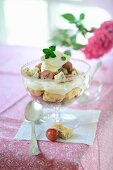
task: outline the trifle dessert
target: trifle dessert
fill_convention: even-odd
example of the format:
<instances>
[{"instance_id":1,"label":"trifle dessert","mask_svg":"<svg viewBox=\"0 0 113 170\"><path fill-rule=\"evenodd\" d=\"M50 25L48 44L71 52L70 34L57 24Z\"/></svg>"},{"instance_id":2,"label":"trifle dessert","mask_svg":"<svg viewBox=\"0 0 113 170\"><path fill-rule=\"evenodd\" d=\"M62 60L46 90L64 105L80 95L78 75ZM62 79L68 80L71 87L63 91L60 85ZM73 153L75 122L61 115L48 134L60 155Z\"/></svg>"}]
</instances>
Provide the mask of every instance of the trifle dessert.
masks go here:
<instances>
[{"instance_id":1,"label":"trifle dessert","mask_svg":"<svg viewBox=\"0 0 113 170\"><path fill-rule=\"evenodd\" d=\"M48 102L55 103L59 103L63 102L64 103L69 101L81 95L89 84L89 65L84 61L72 58L68 55L64 54L63 52L57 51L56 46L50 46L49 48L43 49L43 53L42 57L38 60L32 61L26 64L22 67L21 72L24 78L24 83L26 88L29 93L35 100Z\"/></svg>"}]
</instances>

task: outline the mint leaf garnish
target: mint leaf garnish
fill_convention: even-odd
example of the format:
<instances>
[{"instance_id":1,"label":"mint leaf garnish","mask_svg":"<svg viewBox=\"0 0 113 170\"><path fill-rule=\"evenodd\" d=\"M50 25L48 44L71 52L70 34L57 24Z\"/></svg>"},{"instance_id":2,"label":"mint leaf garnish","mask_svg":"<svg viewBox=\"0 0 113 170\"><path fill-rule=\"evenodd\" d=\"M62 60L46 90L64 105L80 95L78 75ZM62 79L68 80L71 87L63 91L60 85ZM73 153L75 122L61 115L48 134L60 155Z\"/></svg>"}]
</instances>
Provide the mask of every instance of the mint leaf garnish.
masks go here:
<instances>
[{"instance_id":1,"label":"mint leaf garnish","mask_svg":"<svg viewBox=\"0 0 113 170\"><path fill-rule=\"evenodd\" d=\"M67 60L66 59L66 57L62 56L61 59L63 61Z\"/></svg>"},{"instance_id":2,"label":"mint leaf garnish","mask_svg":"<svg viewBox=\"0 0 113 170\"><path fill-rule=\"evenodd\" d=\"M64 50L64 54L71 56L71 51L70 50L66 50L65 52Z\"/></svg>"},{"instance_id":3,"label":"mint leaf garnish","mask_svg":"<svg viewBox=\"0 0 113 170\"><path fill-rule=\"evenodd\" d=\"M70 22L68 23L75 23L76 21L76 19L73 14L67 13L68 14L63 14L62 17L67 20Z\"/></svg>"},{"instance_id":4,"label":"mint leaf garnish","mask_svg":"<svg viewBox=\"0 0 113 170\"><path fill-rule=\"evenodd\" d=\"M49 57L54 58L57 56L53 53L55 52L51 52L51 56Z\"/></svg>"},{"instance_id":5,"label":"mint leaf garnish","mask_svg":"<svg viewBox=\"0 0 113 170\"><path fill-rule=\"evenodd\" d=\"M50 57L47 55L45 55L45 59L48 59Z\"/></svg>"},{"instance_id":6,"label":"mint leaf garnish","mask_svg":"<svg viewBox=\"0 0 113 170\"><path fill-rule=\"evenodd\" d=\"M50 46L49 49L52 49L50 50L54 51L56 50L56 46Z\"/></svg>"},{"instance_id":7,"label":"mint leaf garnish","mask_svg":"<svg viewBox=\"0 0 113 170\"><path fill-rule=\"evenodd\" d=\"M55 58L56 56L54 52L56 48L56 46L51 46L48 48L43 49L43 53L45 54L45 59L47 59L51 57L51 58Z\"/></svg>"},{"instance_id":8,"label":"mint leaf garnish","mask_svg":"<svg viewBox=\"0 0 113 170\"><path fill-rule=\"evenodd\" d=\"M44 54L50 53L49 52L50 50L46 48L47 49L43 49Z\"/></svg>"}]
</instances>

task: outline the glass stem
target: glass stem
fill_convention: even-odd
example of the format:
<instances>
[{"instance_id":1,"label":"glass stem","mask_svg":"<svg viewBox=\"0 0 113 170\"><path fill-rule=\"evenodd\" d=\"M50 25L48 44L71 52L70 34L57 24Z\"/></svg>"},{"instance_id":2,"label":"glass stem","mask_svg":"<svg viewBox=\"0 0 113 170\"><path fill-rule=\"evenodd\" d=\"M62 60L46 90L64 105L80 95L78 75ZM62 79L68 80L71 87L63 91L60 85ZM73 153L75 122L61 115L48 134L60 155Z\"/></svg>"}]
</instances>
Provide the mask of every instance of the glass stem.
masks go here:
<instances>
[{"instance_id":1,"label":"glass stem","mask_svg":"<svg viewBox=\"0 0 113 170\"><path fill-rule=\"evenodd\" d=\"M54 107L55 117L55 121L56 123L60 123L61 119L61 114L60 116L61 111L60 113L61 109L61 107L60 106L56 106Z\"/></svg>"}]
</instances>

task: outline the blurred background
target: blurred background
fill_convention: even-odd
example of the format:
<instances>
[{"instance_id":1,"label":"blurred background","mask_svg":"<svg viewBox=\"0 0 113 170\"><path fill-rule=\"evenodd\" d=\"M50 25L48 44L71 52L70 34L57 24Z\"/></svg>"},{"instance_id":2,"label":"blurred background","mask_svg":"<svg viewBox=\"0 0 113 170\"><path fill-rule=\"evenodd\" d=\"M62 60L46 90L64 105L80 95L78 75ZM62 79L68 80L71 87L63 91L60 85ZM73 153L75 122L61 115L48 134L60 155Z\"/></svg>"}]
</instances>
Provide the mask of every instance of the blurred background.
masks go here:
<instances>
[{"instance_id":1,"label":"blurred background","mask_svg":"<svg viewBox=\"0 0 113 170\"><path fill-rule=\"evenodd\" d=\"M53 37L56 29L74 29L73 24L69 24L61 15L65 13L72 13L77 19L81 13L85 13L85 18L83 21L85 26L89 29L92 27L99 27L102 22L108 20L113 19L113 0L0 0L0 93L1 99L0 110L3 111L15 102L19 100L26 95L26 92L23 85L20 68L29 61L42 57L42 48L46 48L49 46L47 41ZM113 50L109 53L105 55L106 57L99 58L98 60L94 59L88 61L88 60L81 50L72 50L72 56L76 58L84 59L91 64L91 74L94 71L99 61L103 64L97 71L93 80L97 80L97 82L102 82L113 83ZM110 45L107 42L105 36L105 44ZM98 90L101 87L99 86L96 93L98 96ZM79 39L80 42L83 43L83 39ZM97 54L99 50L94 50ZM62 48L60 49L64 51L64 47ZM112 29L112 25L110 28ZM68 49L66 46L66 50Z\"/></svg>"},{"instance_id":2,"label":"blurred background","mask_svg":"<svg viewBox=\"0 0 113 170\"><path fill-rule=\"evenodd\" d=\"M75 16L79 16L80 13L85 13L86 16L84 25L85 24L88 28L95 27L99 27L100 24L104 21L109 20L113 18L113 9L112 11L113 4L113 0L105 0L107 1L99 0L0 0L0 44L16 45L27 46L39 46L37 47L45 46L48 42L48 41L53 34L55 29L60 28L69 28L70 24L64 20L61 16L61 14L67 13L71 13L75 15Z\"/></svg>"}]
</instances>

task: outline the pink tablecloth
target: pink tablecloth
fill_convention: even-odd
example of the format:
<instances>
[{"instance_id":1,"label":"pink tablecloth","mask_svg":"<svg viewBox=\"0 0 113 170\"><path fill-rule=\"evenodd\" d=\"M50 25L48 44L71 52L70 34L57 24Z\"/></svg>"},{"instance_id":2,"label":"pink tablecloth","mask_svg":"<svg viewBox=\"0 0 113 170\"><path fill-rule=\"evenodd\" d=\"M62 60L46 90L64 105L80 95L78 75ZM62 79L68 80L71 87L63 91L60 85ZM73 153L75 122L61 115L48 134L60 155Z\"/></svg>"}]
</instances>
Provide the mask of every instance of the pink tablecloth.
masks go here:
<instances>
[{"instance_id":1,"label":"pink tablecloth","mask_svg":"<svg viewBox=\"0 0 113 170\"><path fill-rule=\"evenodd\" d=\"M100 109L102 110L96 134L95 140L93 145L89 147L89 146L84 144L62 143L54 142L56 143L40 141L39 143L42 154L38 156L28 156L28 147L29 141L14 141L13 138L17 132L24 118L23 113L26 105L30 99L26 94L25 90L24 90L20 75L17 68L20 68L23 63L29 59L28 54L35 57L40 53L39 49L35 48L2 46L0 46L0 106L0 170L47 170L74 170L78 169L85 170L113 170L113 82L110 76L112 74L111 71L113 67L113 60L108 56L107 62L105 62L107 70L101 71L101 75L104 74L104 86L102 92L101 97L99 101L87 107L82 107L82 109ZM7 66L10 68L6 70ZM101 77L99 74L99 80ZM19 67L14 67L17 65Z\"/></svg>"}]
</instances>

